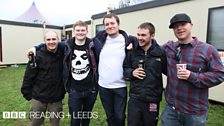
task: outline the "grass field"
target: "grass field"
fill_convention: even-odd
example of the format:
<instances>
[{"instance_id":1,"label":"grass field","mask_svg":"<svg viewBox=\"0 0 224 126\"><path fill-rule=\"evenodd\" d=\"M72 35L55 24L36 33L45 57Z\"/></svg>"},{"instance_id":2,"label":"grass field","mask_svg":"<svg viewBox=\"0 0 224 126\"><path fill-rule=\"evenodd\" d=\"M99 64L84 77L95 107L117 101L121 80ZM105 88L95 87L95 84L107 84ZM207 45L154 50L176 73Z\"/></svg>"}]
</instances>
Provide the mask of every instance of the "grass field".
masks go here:
<instances>
[{"instance_id":1,"label":"grass field","mask_svg":"<svg viewBox=\"0 0 224 126\"><path fill-rule=\"evenodd\" d=\"M28 113L30 105L30 102L26 101L22 96L20 90L24 73L25 69L25 65L20 65L18 68L14 67L10 67L2 69L0 69L0 125L3 126L29 126L29 119L27 114L25 119L3 119L3 112L24 112ZM210 104L208 116L208 119L207 126L224 126L224 106L222 105L214 104ZM98 97L94 107L94 112L97 112L98 118L96 119L92 119L90 125L91 126L106 126L106 117L100 101ZM63 116L65 117L61 120L61 126L69 126L69 120L70 120L67 116ZM63 105L65 115L68 113L67 100L67 94L64 100L64 107ZM164 99L161 104L161 109L159 110L162 110L164 106ZM49 125L48 119L45 120L47 126ZM160 123L159 121L159 125L161 125Z\"/></svg>"}]
</instances>

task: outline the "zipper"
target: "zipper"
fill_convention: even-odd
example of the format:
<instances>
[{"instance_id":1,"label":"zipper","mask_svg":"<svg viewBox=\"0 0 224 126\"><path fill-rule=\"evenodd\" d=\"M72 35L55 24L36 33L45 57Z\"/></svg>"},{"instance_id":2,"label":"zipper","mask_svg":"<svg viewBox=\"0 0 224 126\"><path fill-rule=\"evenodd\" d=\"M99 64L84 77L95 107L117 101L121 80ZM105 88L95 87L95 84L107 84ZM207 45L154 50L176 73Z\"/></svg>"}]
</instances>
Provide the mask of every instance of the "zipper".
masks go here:
<instances>
[{"instance_id":1,"label":"zipper","mask_svg":"<svg viewBox=\"0 0 224 126\"><path fill-rule=\"evenodd\" d=\"M71 50L70 48L70 51L66 54L69 54L68 58L69 58L68 62L69 61L67 70L68 70L66 74L68 74L68 77L67 75L64 85L65 85L65 89L67 90L68 93L67 84L69 76L69 73L71 69L71 61L70 63L71 59L71 52L70 54ZM67 65L67 63L65 64L66 65ZM65 62L66 62L66 61L65 60ZM64 65L64 64L63 64L63 65Z\"/></svg>"},{"instance_id":2,"label":"zipper","mask_svg":"<svg viewBox=\"0 0 224 126\"><path fill-rule=\"evenodd\" d=\"M96 91L95 78L94 80L95 76L95 73L92 65L91 58L89 52L88 48L89 50L89 43L86 48L87 57L89 61L89 63L90 69L91 69L93 74L92 75L92 83L94 84L93 87L92 91L90 92L95 93Z\"/></svg>"}]
</instances>

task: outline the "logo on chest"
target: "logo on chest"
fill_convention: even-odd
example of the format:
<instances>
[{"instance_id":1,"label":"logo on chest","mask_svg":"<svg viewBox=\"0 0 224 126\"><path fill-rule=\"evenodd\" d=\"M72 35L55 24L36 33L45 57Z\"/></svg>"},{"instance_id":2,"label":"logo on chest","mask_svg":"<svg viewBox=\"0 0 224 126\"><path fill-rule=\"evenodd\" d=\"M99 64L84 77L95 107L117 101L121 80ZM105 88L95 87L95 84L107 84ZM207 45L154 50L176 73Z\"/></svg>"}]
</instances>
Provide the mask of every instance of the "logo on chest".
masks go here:
<instances>
[{"instance_id":1,"label":"logo on chest","mask_svg":"<svg viewBox=\"0 0 224 126\"><path fill-rule=\"evenodd\" d=\"M74 53L73 51L71 62L72 62L71 69L72 73L72 77L76 80L82 80L87 77L87 76L90 71L89 62L88 57L86 51L74 50Z\"/></svg>"}]
</instances>

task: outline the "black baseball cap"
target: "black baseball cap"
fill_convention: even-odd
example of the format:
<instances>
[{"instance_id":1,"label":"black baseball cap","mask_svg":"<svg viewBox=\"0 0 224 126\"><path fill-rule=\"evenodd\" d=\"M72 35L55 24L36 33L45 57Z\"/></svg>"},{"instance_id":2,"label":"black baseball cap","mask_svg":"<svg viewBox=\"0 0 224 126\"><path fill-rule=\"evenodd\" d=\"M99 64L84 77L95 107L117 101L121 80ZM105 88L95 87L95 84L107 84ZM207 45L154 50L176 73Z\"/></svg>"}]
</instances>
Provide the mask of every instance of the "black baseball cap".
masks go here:
<instances>
[{"instance_id":1,"label":"black baseball cap","mask_svg":"<svg viewBox=\"0 0 224 126\"><path fill-rule=\"evenodd\" d=\"M187 14L183 13L179 13L181 14L177 14L175 15L171 18L169 28L172 29L175 24L180 22L184 22L191 23L191 19L190 18Z\"/></svg>"}]
</instances>

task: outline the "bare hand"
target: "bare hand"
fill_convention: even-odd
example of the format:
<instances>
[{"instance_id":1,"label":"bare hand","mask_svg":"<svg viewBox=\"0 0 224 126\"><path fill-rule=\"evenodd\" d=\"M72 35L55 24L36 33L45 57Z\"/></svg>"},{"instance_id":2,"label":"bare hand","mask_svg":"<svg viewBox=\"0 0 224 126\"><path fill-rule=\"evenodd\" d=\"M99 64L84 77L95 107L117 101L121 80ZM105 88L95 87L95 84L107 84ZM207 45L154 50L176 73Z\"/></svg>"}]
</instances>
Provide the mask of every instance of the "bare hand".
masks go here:
<instances>
[{"instance_id":1,"label":"bare hand","mask_svg":"<svg viewBox=\"0 0 224 126\"><path fill-rule=\"evenodd\" d=\"M186 69L178 69L177 74L178 79L188 80L187 79L189 78L191 71L190 71Z\"/></svg>"},{"instance_id":2,"label":"bare hand","mask_svg":"<svg viewBox=\"0 0 224 126\"><path fill-rule=\"evenodd\" d=\"M132 72L132 74L133 76L139 79L144 79L145 75L146 76L143 68L138 68L136 69Z\"/></svg>"},{"instance_id":3,"label":"bare hand","mask_svg":"<svg viewBox=\"0 0 224 126\"><path fill-rule=\"evenodd\" d=\"M133 44L131 43L125 48L128 50L132 50L133 48Z\"/></svg>"},{"instance_id":4,"label":"bare hand","mask_svg":"<svg viewBox=\"0 0 224 126\"><path fill-rule=\"evenodd\" d=\"M29 59L29 53L32 52L34 53L34 56L36 56L36 49L37 48L33 47L29 49L28 48L27 55Z\"/></svg>"}]
</instances>

